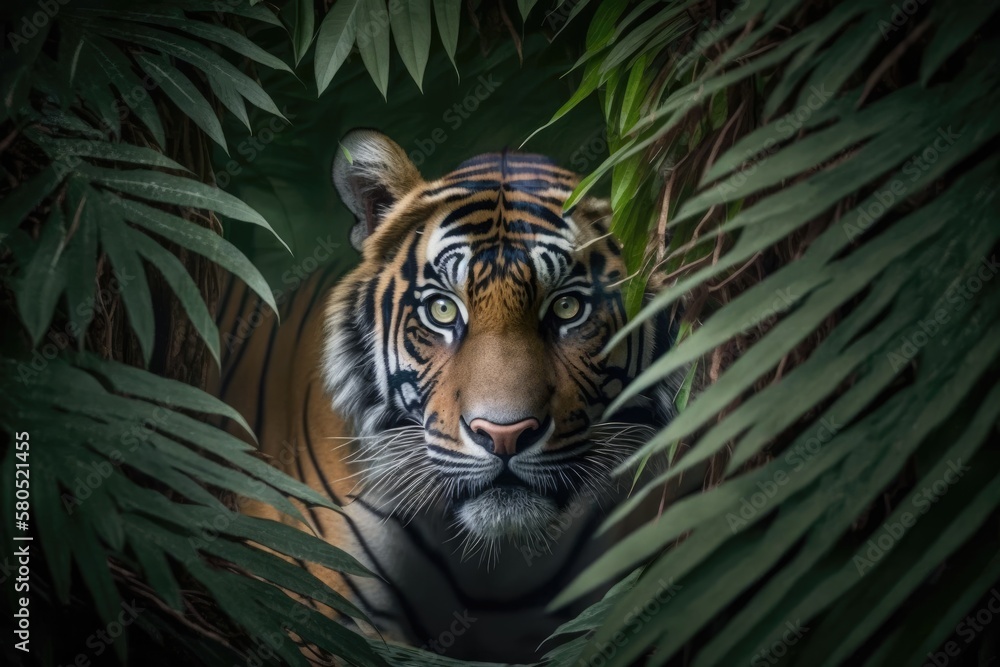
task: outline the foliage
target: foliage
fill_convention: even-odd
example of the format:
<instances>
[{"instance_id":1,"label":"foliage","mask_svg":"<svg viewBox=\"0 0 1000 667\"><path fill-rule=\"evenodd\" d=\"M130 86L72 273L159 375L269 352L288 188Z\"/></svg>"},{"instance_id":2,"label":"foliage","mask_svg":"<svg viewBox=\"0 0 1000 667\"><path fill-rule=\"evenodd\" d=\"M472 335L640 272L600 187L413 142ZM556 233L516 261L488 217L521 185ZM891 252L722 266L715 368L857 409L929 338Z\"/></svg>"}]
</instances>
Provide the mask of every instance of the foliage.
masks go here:
<instances>
[{"instance_id":1,"label":"foliage","mask_svg":"<svg viewBox=\"0 0 1000 667\"><path fill-rule=\"evenodd\" d=\"M0 428L9 433L28 428L30 448L26 453L8 447L2 469L13 480L16 462L31 462L33 521L46 558L56 597L64 606L71 602L71 564L76 563L103 625L113 623L123 606L113 573L142 577L146 599L158 600L168 618L180 618L193 607L172 571L176 563L211 595L224 612L249 632L263 637L274 633L279 618L299 636L360 663L376 664L375 656L362 639L309 606L298 604L266 581L309 596L350 616L364 618L352 604L294 563L244 545L246 539L297 559L302 558L358 574L368 574L352 557L318 539L284 524L247 517L222 504L206 487L221 489L271 504L300 519L301 515L283 493L321 507L333 507L329 500L252 455L253 446L185 414L184 410L225 416L250 429L233 409L188 385L84 354L67 363L58 358L24 382L14 360L4 359L0 397L6 407L0 420ZM273 648L287 664L306 664L296 643L282 633ZM9 496L4 504L5 516L15 516ZM194 651L205 638L196 634L189 649ZM112 645L124 661L125 642ZM249 572L267 581L248 577Z\"/></svg>"},{"instance_id":2,"label":"foliage","mask_svg":"<svg viewBox=\"0 0 1000 667\"><path fill-rule=\"evenodd\" d=\"M283 246L265 218L240 198L213 186L210 142L229 160L241 127L256 134L263 113L273 136L288 123L261 81L276 89L299 83L285 53L299 66L313 39L313 3L290 3L277 16L267 6L178 0L145 5L81 0L44 11L29 2L15 9L4 55L3 166L13 188L5 191L0 226L4 313L14 328L4 328L0 431L4 433L5 543L11 544L14 467L32 457L32 523L49 573L33 580L33 599L40 599L33 647L50 642L40 653L43 662L75 658L60 651L83 650L94 627L105 627L138 598L142 610L131 642L114 641L115 653L122 661L304 664L305 656L292 638L359 664L450 664L454 661L362 638L276 588L302 593L355 619L363 616L348 601L284 558L250 549L244 542L256 542L288 557L319 562L343 571L366 574L353 558L310 535L237 514L228 498L253 498L300 517L285 495L328 508L332 503L251 455L252 446L217 427L220 418L251 430L234 411L186 383L201 384L204 371L179 364L176 348L195 341L162 335L188 321L216 365L221 357L219 334L212 316L214 277L202 269L204 259L242 278L274 309L278 294L242 251L240 224L248 221ZM391 27L406 66L438 67L426 57L429 36L416 19L393 13ZM438 23L450 62L457 67L458 16L447 3L439 3ZM54 652L49 639L63 610L75 611ZM30 454L13 447L16 433L32 434ZM515 47L483 62L497 65L523 47L520 34ZM156 275L178 308L167 311ZM219 237L220 217L237 245ZM116 363L74 347L157 371ZM529 51L540 54L542 45L533 37ZM548 64L538 78L560 71ZM13 662L25 657L3 647ZM366 3L370 18L378 3Z\"/></svg>"},{"instance_id":3,"label":"foliage","mask_svg":"<svg viewBox=\"0 0 1000 667\"><path fill-rule=\"evenodd\" d=\"M318 16L313 2L290 0L276 13L263 3L168 0L150 5L73 0L27 37L20 19L39 10L26 3L10 23L22 40L4 53L1 160L10 184L0 215L2 308L21 328L0 341L0 433L32 432L32 519L48 571L39 586L47 610L95 610L77 622L81 636L113 619L128 596L139 596L150 610L136 621L145 641L113 644L122 661L305 664L289 635L360 665L458 665L451 659L361 638L277 589L295 590L358 619L361 612L287 559L245 546L251 540L284 555L362 574L359 563L314 536L236 514L227 496L254 497L296 517L291 498L330 508L327 500L251 455L252 446L216 426L224 418L250 430L232 410L200 391L201 368L166 378L176 351L162 337L179 319L161 322L157 275L217 365L221 352L205 260L241 277L274 308L270 263L287 262L310 218L321 219L332 203L313 167L332 153L331 127L378 120L420 139L457 70L465 80L507 67L512 81L458 142L427 158L429 169L453 162L460 143L505 141L543 109L552 74L567 68L580 85L527 147L555 153L590 133L586 108L598 98L611 154L583 180L577 198L609 177L615 231L625 243L632 326L683 301L685 336L627 391L631 396L693 361L711 383L687 376L677 419L637 452L630 465L666 451L676 464L636 492L603 528L609 529L675 477L714 469L713 488L677 502L623 540L577 579L555 605L612 585L603 600L563 627L545 644L548 664L649 663L738 664L774 647L791 621L808 629L780 658L785 664L910 664L935 648L1000 571L995 533L983 530L1000 502L995 449L998 290L983 274L997 245L995 108L999 89L993 5L920 7L912 17L885 0L835 2L743 0L730 8L689 0L470 3L339 0ZM216 171L243 153L239 132L288 127L265 157L232 172L232 193ZM4 452L4 544L13 533L10 486L19 452L11 445ZM923 489L953 475L963 473L922 512ZM391 91L405 118L364 96ZM666 286L652 302L642 303L649 281ZM873 559L869 548L888 532L893 541ZM573 46L577 26L587 29L583 54ZM296 119L280 101L312 108ZM278 249L282 260L250 252L261 247Z\"/></svg>"},{"instance_id":4,"label":"foliage","mask_svg":"<svg viewBox=\"0 0 1000 667\"><path fill-rule=\"evenodd\" d=\"M889 2L777 2L749 0L714 21L691 22L703 10L694 3L603 3L591 23L581 87L566 108L600 89L613 153L583 181L574 199L610 173L615 220L635 275L631 294L639 296L655 262L679 277L639 312L631 328L687 295L694 332L650 367L618 400L619 404L686 364L738 343L738 352L682 414L634 455L631 464L683 441L692 445L674 466L641 489L605 523L607 530L668 481L724 458L724 482L678 502L605 553L558 598L555 607L643 565L635 586L607 597L587 637L575 641L574 659L624 666L648 654L648 664L666 664L685 650L694 665L745 664L765 656L770 664L915 664L946 639L969 606L999 573L994 522L999 501L995 443L999 301L994 254L997 246L996 157L997 45L986 28L994 9L932 6L911 17ZM654 596L664 579L678 590L662 605ZM808 628L790 644L781 642L789 622ZM703 309L706 298L723 290L713 313ZM732 289L750 268L760 276ZM659 251L646 248L650 232L660 241ZM933 611L913 602L933 598ZM943 570L949 562L975 564Z\"/></svg>"},{"instance_id":5,"label":"foliage","mask_svg":"<svg viewBox=\"0 0 1000 667\"><path fill-rule=\"evenodd\" d=\"M12 483L15 464L30 459L32 467L32 521L51 575L34 585L53 616L61 605L79 606L82 589L72 584L74 570L92 599L100 626L117 618L127 594L156 610L138 618L139 626L158 643L170 642L170 653L215 665L250 659L262 650L249 637L270 637L270 661L305 665L305 657L286 632L359 664L384 664L365 640L273 586L305 594L352 617L363 617L348 601L288 560L247 547L248 540L287 555L366 575L358 562L317 538L279 524L246 518L219 499L227 494L267 502L296 518L302 516L284 495L329 508L331 502L252 455L252 446L189 413L216 414L250 429L233 410L191 386L142 370L64 349L94 347L94 314L112 312L101 332L114 339L102 352L124 358L115 314L123 308L143 366L168 352L158 330L159 307L146 270L156 268L217 365L220 357L219 334L205 296L213 291L192 272L191 253L241 277L274 308L272 291L259 271L237 248L217 235L215 217L198 217L197 209L272 231L265 219L241 200L204 182L199 152L208 148L186 129L188 122L227 151L217 104L250 128L245 102L281 119L273 99L227 57L290 73L290 67L248 39L242 30L255 24L282 25L266 7L183 2L165 3L138 11L83 1L63 8L34 35L23 29L4 65L4 119L9 130L6 170L22 182L5 197L0 227L4 248L4 287L10 289L28 345L8 340L3 353L1 430L12 439L4 455L5 544L14 533ZM34 434L30 454L12 447L15 432ZM126 660L126 642L113 643L119 658ZM214 621L199 624L199 609Z\"/></svg>"}]
</instances>

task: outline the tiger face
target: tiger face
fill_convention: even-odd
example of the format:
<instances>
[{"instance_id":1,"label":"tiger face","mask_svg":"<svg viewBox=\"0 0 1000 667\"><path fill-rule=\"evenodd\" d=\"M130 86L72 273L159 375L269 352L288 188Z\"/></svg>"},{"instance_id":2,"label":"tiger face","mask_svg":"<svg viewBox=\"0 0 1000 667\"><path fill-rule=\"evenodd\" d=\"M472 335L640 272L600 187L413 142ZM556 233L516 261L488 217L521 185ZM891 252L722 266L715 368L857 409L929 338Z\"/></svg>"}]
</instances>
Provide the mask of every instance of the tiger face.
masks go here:
<instances>
[{"instance_id":1,"label":"tiger face","mask_svg":"<svg viewBox=\"0 0 1000 667\"><path fill-rule=\"evenodd\" d=\"M357 437L351 456L366 493L389 514L411 516L426 512L443 514L473 541L532 540L583 494L603 494L614 488L611 471L671 415L672 395L663 387L604 422L607 406L669 341L670 327L656 322L640 329L611 351L604 348L626 321L621 286L626 276L618 242L607 233L611 210L605 202L586 198L565 213L562 206L579 179L542 156L516 153L488 154L471 159L440 180L425 182L400 147L379 133L361 129L346 135L334 166L334 183L358 221L350 236L364 259L333 293L327 305L322 373L335 410L350 422Z\"/></svg>"}]
</instances>

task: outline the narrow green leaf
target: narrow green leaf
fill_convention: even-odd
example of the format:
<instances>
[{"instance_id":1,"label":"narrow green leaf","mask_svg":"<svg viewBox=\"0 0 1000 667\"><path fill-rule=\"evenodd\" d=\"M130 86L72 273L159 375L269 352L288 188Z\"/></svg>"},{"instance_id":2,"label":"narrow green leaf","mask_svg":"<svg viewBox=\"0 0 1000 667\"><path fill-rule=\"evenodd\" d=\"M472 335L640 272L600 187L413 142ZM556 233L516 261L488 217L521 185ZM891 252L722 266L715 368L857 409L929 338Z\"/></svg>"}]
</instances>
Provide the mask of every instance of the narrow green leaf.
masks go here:
<instances>
[{"instance_id":1,"label":"narrow green leaf","mask_svg":"<svg viewBox=\"0 0 1000 667\"><path fill-rule=\"evenodd\" d=\"M182 171L190 172L183 166L159 152L150 148L126 143L116 143L83 139L48 139L40 142L54 160L58 161L70 157L85 157L97 159L160 167Z\"/></svg>"},{"instance_id":2,"label":"narrow green leaf","mask_svg":"<svg viewBox=\"0 0 1000 667\"><path fill-rule=\"evenodd\" d=\"M963 7L962 11L945 11L943 7L932 7L932 16L938 24L933 37L924 51L920 68L920 80L925 87L933 75L947 59L979 29L1000 7L994 3L972 3Z\"/></svg>"},{"instance_id":3,"label":"narrow green leaf","mask_svg":"<svg viewBox=\"0 0 1000 667\"><path fill-rule=\"evenodd\" d=\"M161 51L193 65L201 70L207 75L214 75L227 80L253 105L278 117L284 118L269 95L252 79L212 50L201 43L166 32L139 25L99 21L94 27L105 35L141 44Z\"/></svg>"},{"instance_id":4,"label":"narrow green leaf","mask_svg":"<svg viewBox=\"0 0 1000 667\"><path fill-rule=\"evenodd\" d=\"M184 608L182 594L169 564L162 551L144 539L130 536L129 543L138 560L145 578L160 597L164 601L174 609L182 612Z\"/></svg>"},{"instance_id":5,"label":"narrow green leaf","mask_svg":"<svg viewBox=\"0 0 1000 667\"><path fill-rule=\"evenodd\" d=\"M271 614L287 614L292 617L291 629L306 641L323 647L339 655L352 664L367 665L374 667L390 667L374 653L368 641L355 631L313 609L305 608L306 614L288 614L287 596L277 588L256 580L249 580L254 591L252 596ZM392 663L391 667L403 667L397 663Z\"/></svg>"},{"instance_id":6,"label":"narrow green leaf","mask_svg":"<svg viewBox=\"0 0 1000 667\"><path fill-rule=\"evenodd\" d=\"M615 31L617 21L628 7L630 3L628 0L607 0L599 5L595 12L587 31L586 40L587 56L592 55L612 41ZM634 11L641 14L659 0L644 0ZM625 21L629 20L628 16Z\"/></svg>"},{"instance_id":7,"label":"narrow green leaf","mask_svg":"<svg viewBox=\"0 0 1000 667\"><path fill-rule=\"evenodd\" d=\"M242 498L255 500L270 506L297 521L305 521L300 511L286 496L242 471L217 463L200 453L180 444L175 440L155 432L145 436L150 444L175 468L206 484L231 492ZM203 440L199 440L209 452L218 453L219 448L212 446ZM178 415L171 415L162 420L174 422L168 426L176 426ZM223 434L220 430L209 427L214 433ZM218 513L214 510L209 510L214 516ZM210 520L203 525L213 525ZM260 462L264 467L270 464ZM181 436L174 431L173 435Z\"/></svg>"},{"instance_id":8,"label":"narrow green leaf","mask_svg":"<svg viewBox=\"0 0 1000 667\"><path fill-rule=\"evenodd\" d=\"M453 0L434 0L434 12L439 34L447 54L453 65L457 74L458 70L455 58L458 42L461 13L461 3Z\"/></svg>"},{"instance_id":9,"label":"narrow green leaf","mask_svg":"<svg viewBox=\"0 0 1000 667\"><path fill-rule=\"evenodd\" d=\"M210 12L224 12L249 18L278 27L283 27L282 23L265 4L253 4L222 2L215 0L174 0L177 6L189 11Z\"/></svg>"},{"instance_id":10,"label":"narrow green leaf","mask_svg":"<svg viewBox=\"0 0 1000 667\"><path fill-rule=\"evenodd\" d=\"M107 560L107 555L98 542L92 530L81 522L67 521L68 531L65 538L70 545L78 564L84 582L93 597L98 614L105 625L115 624L122 609L122 601L111 575ZM114 644L116 653L121 663L126 664L126 639L123 635Z\"/></svg>"},{"instance_id":11,"label":"narrow green leaf","mask_svg":"<svg viewBox=\"0 0 1000 667\"><path fill-rule=\"evenodd\" d=\"M927 550L905 549L918 538L912 531L904 537L904 542L893 549L892 559L906 564L879 581L887 583L875 589L869 588L863 596L871 603L863 607L845 637L841 632L832 652L826 654L824 665L836 665L849 655L896 610L902 607L909 595L927 577L984 522L1000 503L1000 486L995 478L966 503L955 502L952 507L960 510L950 516L941 535L935 534ZM943 478L945 471L953 470L965 460L959 457L948 457L924 478L925 483L932 484ZM901 515L907 510L901 509L893 513L885 524L900 525ZM923 489L913 493L901 504L902 508L914 508L913 497L918 493L923 494ZM992 425L980 423L979 443ZM977 461L997 463L996 457L975 457ZM992 391L992 401L1000 401L1000 392ZM819 646L818 638L814 638L813 646ZM880 593L877 599L871 594Z\"/></svg>"},{"instance_id":12,"label":"narrow green leaf","mask_svg":"<svg viewBox=\"0 0 1000 667\"><path fill-rule=\"evenodd\" d=\"M118 100L116 100L108 81L102 77L84 76L78 76L74 88L79 94L85 105L89 109L99 118L101 131L106 135L112 135L117 138L121 136L121 121L118 110ZM97 57L91 49L83 50L84 42L81 37L79 44L81 51L81 67L87 72L91 72L99 67Z\"/></svg>"},{"instance_id":13,"label":"narrow green leaf","mask_svg":"<svg viewBox=\"0 0 1000 667\"><path fill-rule=\"evenodd\" d=\"M224 46L234 52L273 69L292 72L291 68L283 61L262 48L243 35L220 25L199 20L176 16L166 12L157 12L148 10L141 12L129 12L124 15L108 14L126 20L134 20L179 29L190 34Z\"/></svg>"},{"instance_id":14,"label":"narrow green leaf","mask_svg":"<svg viewBox=\"0 0 1000 667\"><path fill-rule=\"evenodd\" d=\"M556 37L571 23L573 19L583 11L589 3L589 0L578 0L572 7L565 20L556 32Z\"/></svg>"},{"instance_id":15,"label":"narrow green leaf","mask_svg":"<svg viewBox=\"0 0 1000 667\"><path fill-rule=\"evenodd\" d=\"M89 354L76 356L74 362L78 367L97 374L104 378L115 391L168 406L174 409L190 410L206 414L223 416L233 420L242 426L248 434L253 435L252 430L238 411L219 399L196 388L179 381L157 376L151 373L126 365L99 359Z\"/></svg>"},{"instance_id":16,"label":"narrow green leaf","mask_svg":"<svg viewBox=\"0 0 1000 667\"><path fill-rule=\"evenodd\" d=\"M235 515L232 522L223 530L228 534L252 541L280 553L296 558L322 565L343 573L366 577L373 576L365 567L352 556L336 547L295 527L273 521L242 515ZM211 519L210 514L205 517Z\"/></svg>"},{"instance_id":17,"label":"narrow green leaf","mask_svg":"<svg viewBox=\"0 0 1000 667\"><path fill-rule=\"evenodd\" d=\"M213 92L222 104L241 121L246 128L252 132L251 126L244 101L235 87L229 80L211 72L207 77L210 86Z\"/></svg>"},{"instance_id":18,"label":"narrow green leaf","mask_svg":"<svg viewBox=\"0 0 1000 667\"><path fill-rule=\"evenodd\" d=\"M278 556L263 550L225 540L218 540L207 545L206 550L239 566L256 573L272 583L327 605L338 612L350 617L370 621L364 613L342 595L330 588L305 568L289 562Z\"/></svg>"},{"instance_id":19,"label":"narrow green leaf","mask_svg":"<svg viewBox=\"0 0 1000 667\"><path fill-rule=\"evenodd\" d=\"M179 300L192 324L205 342L217 365L220 363L219 334L213 317L205 303L199 289L180 260L149 237L134 230L130 230L129 240L143 257L156 266Z\"/></svg>"},{"instance_id":20,"label":"narrow green leaf","mask_svg":"<svg viewBox=\"0 0 1000 667\"><path fill-rule=\"evenodd\" d=\"M316 81L319 95L326 90L336 73L349 55L354 44L358 22L359 9L363 0L338 0L323 19L316 39L315 70Z\"/></svg>"},{"instance_id":21,"label":"narrow green leaf","mask_svg":"<svg viewBox=\"0 0 1000 667\"><path fill-rule=\"evenodd\" d=\"M17 305L21 320L31 336L33 345L37 345L44 335L52 319L59 298L66 285L65 264L60 265L60 259L66 246L67 234L63 215L60 209L54 208L42 228L38 243L31 259L26 268L17 288Z\"/></svg>"},{"instance_id":22,"label":"narrow green leaf","mask_svg":"<svg viewBox=\"0 0 1000 667\"><path fill-rule=\"evenodd\" d=\"M638 121L641 106L644 101L649 82L646 76L646 69L648 61L648 55L642 54L631 67L623 96L619 119L619 133L623 134Z\"/></svg>"},{"instance_id":23,"label":"narrow green leaf","mask_svg":"<svg viewBox=\"0 0 1000 667\"><path fill-rule=\"evenodd\" d=\"M0 241L5 236L11 233L60 183L65 175L56 165L51 165L21 184L5 197L0 215Z\"/></svg>"},{"instance_id":24,"label":"narrow green leaf","mask_svg":"<svg viewBox=\"0 0 1000 667\"><path fill-rule=\"evenodd\" d=\"M312 0L295 0L285 5L282 14L288 16L287 22L291 27L291 34L294 57L296 66L299 64L311 45L315 35L315 15Z\"/></svg>"},{"instance_id":25,"label":"narrow green leaf","mask_svg":"<svg viewBox=\"0 0 1000 667\"><path fill-rule=\"evenodd\" d=\"M138 53L135 58L142 68L157 84L182 112L186 115L228 154L228 149L219 119L209 102L197 89L191 81L169 63L167 58L154 56L144 53Z\"/></svg>"},{"instance_id":26,"label":"narrow green leaf","mask_svg":"<svg viewBox=\"0 0 1000 667\"><path fill-rule=\"evenodd\" d=\"M268 645L273 654L279 658L280 664L292 667L307 667L308 663L303 654L286 632L275 632L275 626L281 627L276 621L278 611L273 615L260 605L250 592L256 583L261 586L271 586L222 570L215 570L199 565L191 568L191 572L208 590L220 608L252 637L268 637L272 640ZM285 596L285 611L297 604Z\"/></svg>"},{"instance_id":27,"label":"narrow green leaf","mask_svg":"<svg viewBox=\"0 0 1000 667\"><path fill-rule=\"evenodd\" d=\"M94 298L96 283L98 244L98 224L96 218L94 204L87 201L88 197L96 194L88 189L81 179L75 176L70 178L66 203L66 214L71 235L65 255L67 310L73 333L82 346L87 329L94 315L96 302Z\"/></svg>"},{"instance_id":28,"label":"narrow green leaf","mask_svg":"<svg viewBox=\"0 0 1000 667\"><path fill-rule=\"evenodd\" d=\"M133 70L131 63L118 47L97 34L86 34L85 39L86 47L92 51L92 59L101 69L108 80L118 91L121 98L138 119L147 127L160 147L166 147L165 133L155 105L148 89Z\"/></svg>"},{"instance_id":29,"label":"narrow green leaf","mask_svg":"<svg viewBox=\"0 0 1000 667\"><path fill-rule=\"evenodd\" d=\"M922 604L908 615L903 625L897 627L883 643L879 650L873 653L863 667L899 664L920 664L926 655L933 652L951 636L984 591L989 590L1000 577L1000 547L985 548L973 556L972 562L965 561L962 568L953 568L936 582L932 597L922 598ZM915 643L912 638L919 638Z\"/></svg>"},{"instance_id":30,"label":"narrow green leaf","mask_svg":"<svg viewBox=\"0 0 1000 667\"><path fill-rule=\"evenodd\" d=\"M48 466L41 465L36 468L35 473L31 478L32 492L31 501L40 540L47 544L58 544L68 536L68 519L62 504L60 488L54 474ZM58 599L64 604L69 604L72 559L71 548L46 548L44 552ZM15 450L12 445L8 451L8 456L13 457Z\"/></svg>"},{"instance_id":31,"label":"narrow green leaf","mask_svg":"<svg viewBox=\"0 0 1000 667\"><path fill-rule=\"evenodd\" d=\"M184 219L135 201L121 198L111 198L112 205L122 209L127 219L196 253L204 256L243 280L254 292L264 300L277 316L278 311L272 291L259 271L237 248L214 232Z\"/></svg>"},{"instance_id":32,"label":"narrow green leaf","mask_svg":"<svg viewBox=\"0 0 1000 667\"><path fill-rule=\"evenodd\" d=\"M146 279L144 266L140 258L128 241L129 231L123 218L110 207L103 204L102 198L92 199L98 208L98 224L100 232L100 242L115 272L121 298L125 305L128 320L138 340L142 351L144 362L148 366L153 351L155 330L155 319L151 294Z\"/></svg>"},{"instance_id":33,"label":"narrow green leaf","mask_svg":"<svg viewBox=\"0 0 1000 667\"><path fill-rule=\"evenodd\" d=\"M537 4L537 0L518 0L517 3L520 14L524 23L527 23L527 19L533 7Z\"/></svg>"},{"instance_id":34,"label":"narrow green leaf","mask_svg":"<svg viewBox=\"0 0 1000 667\"><path fill-rule=\"evenodd\" d=\"M404 64L421 91L424 73L429 56L431 39L431 0L416 0L402 4L402 9L396 12L390 11L390 22L393 39Z\"/></svg>"},{"instance_id":35,"label":"narrow green leaf","mask_svg":"<svg viewBox=\"0 0 1000 667\"><path fill-rule=\"evenodd\" d=\"M262 216L236 197L220 189L186 178L149 170L115 170L89 166L79 171L94 182L124 193L165 203L210 210L240 221L248 222L260 226L274 234L273 230ZM275 234L276 238L287 248L283 241Z\"/></svg>"},{"instance_id":36,"label":"narrow green leaf","mask_svg":"<svg viewBox=\"0 0 1000 667\"><path fill-rule=\"evenodd\" d=\"M617 41L604 60L601 67L602 74L613 69L617 68L639 51L642 46L657 35L664 34L681 35L681 27L685 25L687 6L683 3L678 5L670 4L657 14L631 30L626 36Z\"/></svg>"},{"instance_id":37,"label":"narrow green leaf","mask_svg":"<svg viewBox=\"0 0 1000 667\"><path fill-rule=\"evenodd\" d=\"M390 50L390 27L382 22L386 12L383 0L361 0L358 15L357 45L364 65L384 98L387 98Z\"/></svg>"},{"instance_id":38,"label":"narrow green leaf","mask_svg":"<svg viewBox=\"0 0 1000 667\"><path fill-rule=\"evenodd\" d=\"M600 66L604 59L599 59L589 63L585 69L583 77L578 88L566 103L558 109L548 122L531 133L521 144L522 148L530 139L543 130L551 126L595 92L602 81Z\"/></svg>"}]
</instances>

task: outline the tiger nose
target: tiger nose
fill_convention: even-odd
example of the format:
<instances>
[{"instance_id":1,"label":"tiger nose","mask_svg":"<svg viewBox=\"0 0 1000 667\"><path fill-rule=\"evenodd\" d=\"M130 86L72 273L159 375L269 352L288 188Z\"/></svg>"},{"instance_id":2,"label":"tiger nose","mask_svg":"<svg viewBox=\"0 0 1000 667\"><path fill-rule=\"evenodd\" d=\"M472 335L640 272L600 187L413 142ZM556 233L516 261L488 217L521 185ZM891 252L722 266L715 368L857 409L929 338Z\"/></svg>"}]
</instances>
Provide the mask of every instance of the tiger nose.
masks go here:
<instances>
[{"instance_id":1,"label":"tiger nose","mask_svg":"<svg viewBox=\"0 0 1000 667\"><path fill-rule=\"evenodd\" d=\"M518 444L522 449L528 447L539 439L542 434L539 421L533 417L509 424L498 424L482 418L475 418L469 424L469 428L476 437L477 443L498 456L507 456L514 455L518 450ZM520 436L527 434L524 438Z\"/></svg>"}]
</instances>

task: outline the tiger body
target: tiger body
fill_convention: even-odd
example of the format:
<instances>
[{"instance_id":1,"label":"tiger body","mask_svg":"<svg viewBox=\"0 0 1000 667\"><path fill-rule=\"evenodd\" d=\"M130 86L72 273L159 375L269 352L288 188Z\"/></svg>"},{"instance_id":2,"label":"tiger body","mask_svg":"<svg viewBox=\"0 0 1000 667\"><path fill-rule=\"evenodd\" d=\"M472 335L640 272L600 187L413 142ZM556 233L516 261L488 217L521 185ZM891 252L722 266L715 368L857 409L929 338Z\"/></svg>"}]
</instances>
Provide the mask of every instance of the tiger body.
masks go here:
<instances>
[{"instance_id":1,"label":"tiger body","mask_svg":"<svg viewBox=\"0 0 1000 667\"><path fill-rule=\"evenodd\" d=\"M219 393L256 427L263 454L285 472L331 498L343 511L301 506L310 530L359 559L377 578L347 576L306 562L301 564L364 611L377 627L362 630L457 657L509 661L537 659L539 643L580 608L547 611L550 600L616 538L612 533L594 539L595 528L623 494L610 472L671 417L676 382L658 385L604 422L606 407L673 339L670 321L650 320L609 351L604 347L626 321L620 286L626 276L618 244L608 233L608 204L587 198L565 213L562 208L578 177L537 155L502 153L476 157L437 181L425 182L400 148L379 133L357 130L346 137L334 168L334 182L358 221L350 237L363 254L359 266L338 281L330 272L318 272L284 307L281 327L270 318L227 355ZM243 294L225 299L222 322L244 321L248 301ZM250 501L243 512L297 524L267 505Z\"/></svg>"}]
</instances>

